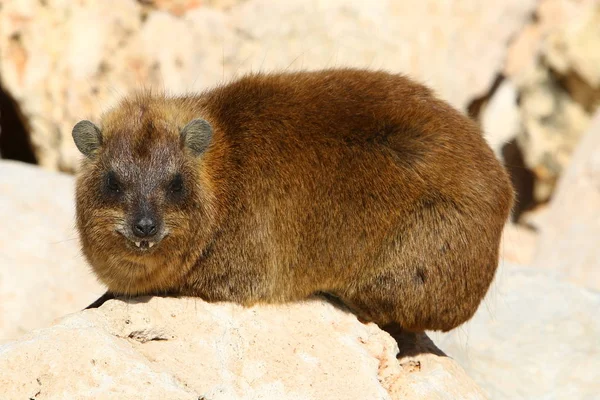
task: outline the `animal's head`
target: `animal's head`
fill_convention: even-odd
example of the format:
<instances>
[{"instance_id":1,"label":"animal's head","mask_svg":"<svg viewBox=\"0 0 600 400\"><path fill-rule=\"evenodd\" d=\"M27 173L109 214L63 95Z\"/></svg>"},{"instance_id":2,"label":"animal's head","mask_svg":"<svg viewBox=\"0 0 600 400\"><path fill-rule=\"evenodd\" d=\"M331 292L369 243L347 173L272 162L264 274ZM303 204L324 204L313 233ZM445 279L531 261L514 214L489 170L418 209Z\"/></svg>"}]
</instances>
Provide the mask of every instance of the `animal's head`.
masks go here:
<instances>
[{"instance_id":1,"label":"animal's head","mask_svg":"<svg viewBox=\"0 0 600 400\"><path fill-rule=\"evenodd\" d=\"M77 223L85 254L100 278L115 292L139 292L161 289L159 282L152 282L151 275L164 275L189 255L183 254L192 244L206 238L213 220L214 208L210 180L204 167L204 160L212 142L213 130L210 124L202 119L185 118L176 109L170 110L168 104L145 100L134 102L125 102L104 117L100 128L88 120L81 121L74 126L72 134L76 146L85 157L77 184ZM134 282L138 277L146 277L142 285Z\"/></svg>"}]
</instances>

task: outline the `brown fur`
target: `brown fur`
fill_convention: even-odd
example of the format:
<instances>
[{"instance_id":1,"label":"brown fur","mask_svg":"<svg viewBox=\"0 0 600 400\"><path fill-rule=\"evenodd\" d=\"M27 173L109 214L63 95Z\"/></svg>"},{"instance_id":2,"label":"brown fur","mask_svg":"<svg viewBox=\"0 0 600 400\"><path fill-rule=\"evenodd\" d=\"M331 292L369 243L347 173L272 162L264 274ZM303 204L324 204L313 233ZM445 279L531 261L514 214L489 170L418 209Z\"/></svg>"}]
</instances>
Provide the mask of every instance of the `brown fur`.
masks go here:
<instances>
[{"instance_id":1,"label":"brown fur","mask_svg":"<svg viewBox=\"0 0 600 400\"><path fill-rule=\"evenodd\" d=\"M172 97L143 93L125 100L101 120L102 145L95 158L85 161L77 183L77 220L84 252L95 272L114 295L168 294L198 296L210 301L233 301L246 305L299 300L322 291L342 299L360 318L384 325L396 322L408 331L449 330L468 320L475 312L496 273L501 232L511 209L513 194L506 173L483 138L476 124L431 93L428 89L400 75L345 69L314 72L251 75L196 96ZM136 251L114 227L124 225L140 200L145 199L162 216L167 234L155 247L145 252ZM181 144L179 130L195 117L207 120L215 130L207 153L195 158ZM114 200L104 189L105 175L112 168L123 182L123 198ZM185 191L181 200L170 201L164 187L175 173L182 173Z\"/></svg>"}]
</instances>

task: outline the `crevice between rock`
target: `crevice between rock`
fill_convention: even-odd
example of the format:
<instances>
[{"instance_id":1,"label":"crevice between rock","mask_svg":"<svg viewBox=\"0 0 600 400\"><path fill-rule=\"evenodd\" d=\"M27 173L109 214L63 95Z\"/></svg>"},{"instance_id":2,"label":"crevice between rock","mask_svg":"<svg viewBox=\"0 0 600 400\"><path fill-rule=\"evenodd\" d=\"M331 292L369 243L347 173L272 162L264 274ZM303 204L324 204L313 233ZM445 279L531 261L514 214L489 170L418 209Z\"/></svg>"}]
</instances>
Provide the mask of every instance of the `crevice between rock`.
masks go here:
<instances>
[{"instance_id":1,"label":"crevice between rock","mask_svg":"<svg viewBox=\"0 0 600 400\"><path fill-rule=\"evenodd\" d=\"M504 80L506 78L501 74L497 74L492 83L488 91L483 95L472 100L467 107L467 113L470 117L476 121L480 121L481 114L484 109L486 105L493 96L498 88Z\"/></svg>"},{"instance_id":2,"label":"crevice between rock","mask_svg":"<svg viewBox=\"0 0 600 400\"><path fill-rule=\"evenodd\" d=\"M537 205L534 198L535 175L531 170L526 167L523 154L517 143L516 137L503 146L501 151L504 164L509 174L516 196L515 202L511 216L511 221L517 223L522 214L527 211L532 209Z\"/></svg>"},{"instance_id":3,"label":"crevice between rock","mask_svg":"<svg viewBox=\"0 0 600 400\"><path fill-rule=\"evenodd\" d=\"M548 66L549 73L553 81L566 92L573 101L581 106L589 115L593 115L595 111L600 107L600 86L594 87L581 76L577 71L570 69L565 73L560 73L550 66Z\"/></svg>"},{"instance_id":4,"label":"crevice between rock","mask_svg":"<svg viewBox=\"0 0 600 400\"><path fill-rule=\"evenodd\" d=\"M0 158L16 160L32 164L37 164L37 161L25 122L24 118L17 103L0 84Z\"/></svg>"},{"instance_id":5,"label":"crevice between rock","mask_svg":"<svg viewBox=\"0 0 600 400\"><path fill-rule=\"evenodd\" d=\"M535 176L533 172L525 165L523 153L517 142L515 137L510 142L506 143L501 149L502 161L509 175L515 191L515 203L511 217L512 222L518 223L521 216L524 212L530 210L536 206L534 195ZM477 122L481 123L482 114L486 106L506 78L503 74L497 74L488 91L483 95L471 101L467 108L468 115Z\"/></svg>"}]
</instances>

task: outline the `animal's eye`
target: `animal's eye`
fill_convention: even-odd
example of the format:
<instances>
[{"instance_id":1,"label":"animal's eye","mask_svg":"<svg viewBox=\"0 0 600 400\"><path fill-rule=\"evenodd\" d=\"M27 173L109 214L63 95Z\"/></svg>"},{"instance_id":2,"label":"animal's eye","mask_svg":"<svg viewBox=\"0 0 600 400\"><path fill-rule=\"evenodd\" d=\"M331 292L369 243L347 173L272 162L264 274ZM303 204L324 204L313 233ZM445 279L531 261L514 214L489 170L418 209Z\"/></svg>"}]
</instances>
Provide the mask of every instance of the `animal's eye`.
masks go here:
<instances>
[{"instance_id":1,"label":"animal's eye","mask_svg":"<svg viewBox=\"0 0 600 400\"><path fill-rule=\"evenodd\" d=\"M171 182L169 186L169 191L172 193L178 193L182 192L183 188L183 181L181 176L180 175L176 175Z\"/></svg>"},{"instance_id":2,"label":"animal's eye","mask_svg":"<svg viewBox=\"0 0 600 400\"><path fill-rule=\"evenodd\" d=\"M109 172L107 176L107 180L106 184L108 189L113 192L117 193L121 192L121 187L114 173L115 172Z\"/></svg>"}]
</instances>

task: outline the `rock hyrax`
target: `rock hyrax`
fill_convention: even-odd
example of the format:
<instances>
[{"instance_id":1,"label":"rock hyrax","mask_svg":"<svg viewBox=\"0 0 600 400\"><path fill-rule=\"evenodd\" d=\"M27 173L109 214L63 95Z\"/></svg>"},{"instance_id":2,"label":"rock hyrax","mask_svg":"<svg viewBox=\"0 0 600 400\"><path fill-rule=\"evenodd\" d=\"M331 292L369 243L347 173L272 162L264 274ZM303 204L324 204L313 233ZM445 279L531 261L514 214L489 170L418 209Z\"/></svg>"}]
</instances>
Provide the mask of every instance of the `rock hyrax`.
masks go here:
<instances>
[{"instance_id":1,"label":"rock hyrax","mask_svg":"<svg viewBox=\"0 0 600 400\"><path fill-rule=\"evenodd\" d=\"M395 322L408 331L449 330L471 318L489 288L497 267L501 234L512 206L513 192L506 173L485 141L477 125L424 87L401 75L352 69L340 69L312 72L253 74L197 95L173 97L145 92L127 98L103 117L98 127L88 120L77 123L72 132L76 146L85 156L76 187L77 223L85 256L111 295L168 295L197 296L209 301L233 301L244 305L301 300L319 292L336 296L363 320L384 326Z\"/></svg>"}]
</instances>

